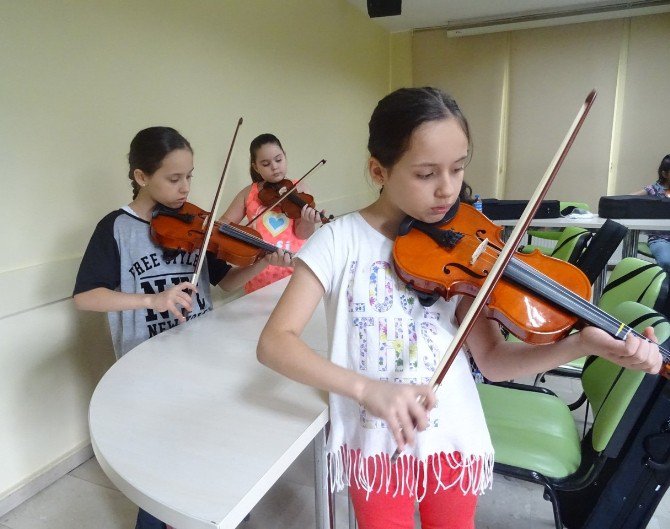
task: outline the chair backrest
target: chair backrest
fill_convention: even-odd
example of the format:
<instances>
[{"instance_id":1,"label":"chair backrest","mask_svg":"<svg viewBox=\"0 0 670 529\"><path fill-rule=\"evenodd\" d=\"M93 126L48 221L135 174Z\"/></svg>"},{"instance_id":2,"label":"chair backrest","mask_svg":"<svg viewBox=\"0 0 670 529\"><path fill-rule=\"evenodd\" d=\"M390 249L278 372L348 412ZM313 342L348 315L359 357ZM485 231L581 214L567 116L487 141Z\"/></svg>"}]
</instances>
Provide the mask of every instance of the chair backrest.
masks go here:
<instances>
[{"instance_id":1,"label":"chair backrest","mask_svg":"<svg viewBox=\"0 0 670 529\"><path fill-rule=\"evenodd\" d=\"M575 227L565 227L562 231L551 254L551 256L574 264L581 255L592 235L589 231L583 228Z\"/></svg>"},{"instance_id":2,"label":"chair backrest","mask_svg":"<svg viewBox=\"0 0 670 529\"><path fill-rule=\"evenodd\" d=\"M613 309L625 301L635 301L657 311L664 310L668 294L668 276L659 266L637 258L630 257L622 260L615 266L604 289L598 304L601 309L611 314Z\"/></svg>"},{"instance_id":3,"label":"chair backrest","mask_svg":"<svg viewBox=\"0 0 670 529\"><path fill-rule=\"evenodd\" d=\"M630 433L642 409L651 395L658 377L641 372L623 368L600 357L595 357L586 363L582 376L583 389L592 408L594 417L591 433L591 444L596 453L602 452L609 457L616 457ZM670 323L662 315L639 303L628 301L613 308L609 314L640 332L652 325L661 344L670 341Z\"/></svg>"},{"instance_id":4,"label":"chair backrest","mask_svg":"<svg viewBox=\"0 0 670 529\"><path fill-rule=\"evenodd\" d=\"M579 202L564 201L560 201L559 205L561 214L564 216L569 214L576 208L582 209L588 211L589 211L589 206L587 203Z\"/></svg>"},{"instance_id":5,"label":"chair backrest","mask_svg":"<svg viewBox=\"0 0 670 529\"><path fill-rule=\"evenodd\" d=\"M598 229L590 241L588 246L577 260L575 264L586 274L592 284L596 281L608 264L611 257L628 232L628 228L608 218L603 225Z\"/></svg>"}]
</instances>

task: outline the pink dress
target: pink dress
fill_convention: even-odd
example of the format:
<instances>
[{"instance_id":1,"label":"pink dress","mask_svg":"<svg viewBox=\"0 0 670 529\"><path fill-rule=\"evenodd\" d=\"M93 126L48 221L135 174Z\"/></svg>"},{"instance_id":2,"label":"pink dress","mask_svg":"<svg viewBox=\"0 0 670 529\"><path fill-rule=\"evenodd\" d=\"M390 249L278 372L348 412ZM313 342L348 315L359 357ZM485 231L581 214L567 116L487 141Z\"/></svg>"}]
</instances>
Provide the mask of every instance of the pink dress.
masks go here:
<instances>
[{"instance_id":1,"label":"pink dress","mask_svg":"<svg viewBox=\"0 0 670 529\"><path fill-rule=\"evenodd\" d=\"M297 252L304 242L295 235L295 220L289 218L279 210L273 209L266 212L253 222L251 227L258 231L265 241L293 253ZM289 267L280 267L270 265L244 285L245 292L250 293L291 274L294 268ZM261 203L258 197L259 187L258 183L253 183L245 202L245 215L249 221L260 211L265 208Z\"/></svg>"}]
</instances>

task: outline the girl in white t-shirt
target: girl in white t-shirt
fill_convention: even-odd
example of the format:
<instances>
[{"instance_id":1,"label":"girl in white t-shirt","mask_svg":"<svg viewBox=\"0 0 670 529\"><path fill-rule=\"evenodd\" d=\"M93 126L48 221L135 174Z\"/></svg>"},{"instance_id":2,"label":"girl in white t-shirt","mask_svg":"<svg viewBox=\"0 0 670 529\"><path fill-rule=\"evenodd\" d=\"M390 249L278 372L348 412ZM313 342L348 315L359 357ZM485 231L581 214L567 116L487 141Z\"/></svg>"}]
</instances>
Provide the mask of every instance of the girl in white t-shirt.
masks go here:
<instances>
[{"instance_id":1,"label":"girl in white t-shirt","mask_svg":"<svg viewBox=\"0 0 670 529\"><path fill-rule=\"evenodd\" d=\"M415 293L407 288L394 273L392 248L400 223L408 215L426 223L439 222L459 197L467 201L469 188L462 178L471 151L468 124L454 100L435 88L397 90L380 100L369 121L369 173L382 192L368 207L340 218L316 231L299 252L294 274L260 337L258 348L260 361L290 378L330 392L330 429L328 444L332 487L339 489L348 484L360 528L414 528L414 503L418 501L423 528L473 529L476 497L491 485L493 451L466 355L462 350L435 394L426 384L473 300L466 298L441 299L429 306L422 306ZM656 345L630 336L624 343L591 326L552 345L537 346L505 342L496 322L481 316L467 339L467 345L484 376L495 381L541 372L593 352L625 366L658 373L662 360ZM299 337L323 297L326 309L330 358L321 357ZM393 464L390 459L398 447L403 455ZM645 335L654 340L651 328Z\"/></svg>"}]
</instances>

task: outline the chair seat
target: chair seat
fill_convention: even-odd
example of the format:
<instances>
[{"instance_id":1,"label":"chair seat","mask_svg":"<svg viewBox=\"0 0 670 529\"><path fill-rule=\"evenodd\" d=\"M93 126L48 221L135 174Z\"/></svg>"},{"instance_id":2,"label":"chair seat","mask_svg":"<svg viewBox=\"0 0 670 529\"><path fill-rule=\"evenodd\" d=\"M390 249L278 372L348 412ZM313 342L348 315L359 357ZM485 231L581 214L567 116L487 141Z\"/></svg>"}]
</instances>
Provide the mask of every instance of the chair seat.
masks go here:
<instances>
[{"instance_id":1,"label":"chair seat","mask_svg":"<svg viewBox=\"0 0 670 529\"><path fill-rule=\"evenodd\" d=\"M495 450L495 462L538 472L550 478L563 478L576 472L580 465L581 453L579 434L573 418L566 404L557 397L537 392L510 389L488 384L477 384L478 390Z\"/></svg>"}]
</instances>

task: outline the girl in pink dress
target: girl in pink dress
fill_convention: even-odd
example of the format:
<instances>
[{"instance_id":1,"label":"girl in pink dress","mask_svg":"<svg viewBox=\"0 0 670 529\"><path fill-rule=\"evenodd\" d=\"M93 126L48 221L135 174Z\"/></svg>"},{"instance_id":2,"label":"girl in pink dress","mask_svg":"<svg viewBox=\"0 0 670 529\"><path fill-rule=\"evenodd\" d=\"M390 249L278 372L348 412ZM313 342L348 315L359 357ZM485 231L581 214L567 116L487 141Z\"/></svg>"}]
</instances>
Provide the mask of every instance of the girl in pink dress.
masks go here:
<instances>
[{"instance_id":1,"label":"girl in pink dress","mask_svg":"<svg viewBox=\"0 0 670 529\"><path fill-rule=\"evenodd\" d=\"M315 223L319 222L319 212L308 206L304 206L299 219L291 219L277 208L266 211L250 225L261 234L263 240L284 250L269 255L254 265L256 274L244 286L246 294L252 292L291 274L293 270L291 256L301 247L303 243L315 230ZM247 221L252 219L265 208L260 201L258 195L266 183L277 183L286 178L287 168L286 154L278 138L271 134L266 133L256 137L250 144L250 172L252 183L239 192L223 215L223 220L227 222L239 223L246 217ZM309 192L301 183L296 191Z\"/></svg>"}]
</instances>

